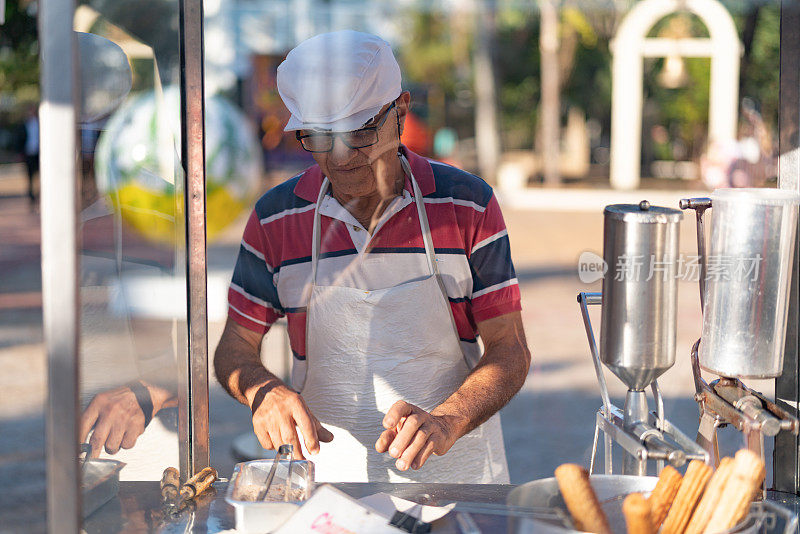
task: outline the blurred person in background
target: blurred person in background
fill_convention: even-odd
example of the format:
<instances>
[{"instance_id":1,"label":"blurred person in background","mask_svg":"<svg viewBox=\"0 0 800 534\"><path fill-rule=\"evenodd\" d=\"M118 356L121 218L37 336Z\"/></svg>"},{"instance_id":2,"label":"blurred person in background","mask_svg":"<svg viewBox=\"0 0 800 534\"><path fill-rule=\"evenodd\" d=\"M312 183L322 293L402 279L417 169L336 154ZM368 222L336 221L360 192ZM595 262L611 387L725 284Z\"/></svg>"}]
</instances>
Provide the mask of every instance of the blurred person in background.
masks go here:
<instances>
[{"instance_id":1,"label":"blurred person in background","mask_svg":"<svg viewBox=\"0 0 800 534\"><path fill-rule=\"evenodd\" d=\"M34 180L39 172L39 128L38 109L36 105L31 105L28 109L22 131L22 152L23 158L26 168L28 180L28 194L31 206L35 205L37 201L34 185Z\"/></svg>"},{"instance_id":2,"label":"blurred person in background","mask_svg":"<svg viewBox=\"0 0 800 534\"><path fill-rule=\"evenodd\" d=\"M701 160L701 170L703 181L709 188L748 187L761 187L777 176L777 157L773 139L754 101L749 98L743 98L741 106L741 114L744 121L740 124L738 140L711 143L707 152Z\"/></svg>"}]
</instances>

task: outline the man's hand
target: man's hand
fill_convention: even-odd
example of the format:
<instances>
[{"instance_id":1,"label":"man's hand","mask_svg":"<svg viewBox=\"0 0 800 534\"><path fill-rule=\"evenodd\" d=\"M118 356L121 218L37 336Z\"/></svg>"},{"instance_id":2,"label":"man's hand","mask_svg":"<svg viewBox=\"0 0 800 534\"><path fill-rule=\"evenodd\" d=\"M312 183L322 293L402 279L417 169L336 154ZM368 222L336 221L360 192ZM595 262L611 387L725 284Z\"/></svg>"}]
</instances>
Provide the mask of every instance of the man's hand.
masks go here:
<instances>
[{"instance_id":1,"label":"man's hand","mask_svg":"<svg viewBox=\"0 0 800 534\"><path fill-rule=\"evenodd\" d=\"M97 394L81 416L80 433L81 443L85 442L90 431L94 429L89 442L91 449L90 457L97 458L104 447L108 454L115 455L121 448L128 449L133 448L139 436L144 432L146 419L135 393L126 385ZM162 388L140 382L150 396L154 412L149 416L154 417L161 409L175 404L176 400L173 394Z\"/></svg>"},{"instance_id":2,"label":"man's hand","mask_svg":"<svg viewBox=\"0 0 800 534\"><path fill-rule=\"evenodd\" d=\"M265 386L260 388L255 395L251 404L253 427L256 435L262 447L266 449L276 449L285 443L293 445L295 459L305 459L300 445L300 434L308 451L316 455L319 451L319 442L329 442L333 440L333 434L322 426L320 422L313 416L300 395L283 385L272 387Z\"/></svg>"},{"instance_id":3,"label":"man's hand","mask_svg":"<svg viewBox=\"0 0 800 534\"><path fill-rule=\"evenodd\" d=\"M409 468L416 470L422 467L431 454L444 455L460 436L455 417L447 415L435 415L402 400L394 403L385 416L382 423L385 429L374 446L379 453L389 452L392 457L397 458L396 467L403 472Z\"/></svg>"},{"instance_id":4,"label":"man's hand","mask_svg":"<svg viewBox=\"0 0 800 534\"><path fill-rule=\"evenodd\" d=\"M120 448L130 449L134 446L137 439L145 430L145 416L133 392L126 386L102 392L94 397L81 417L81 442L85 442L90 430L94 428L90 441L92 459L98 457L104 446L107 453L112 455L117 453Z\"/></svg>"},{"instance_id":5,"label":"man's hand","mask_svg":"<svg viewBox=\"0 0 800 534\"><path fill-rule=\"evenodd\" d=\"M530 354L525 340L520 311L479 322L477 327L484 342L485 352L477 365L453 394L429 413L404 401L398 401L389 410L383 420L384 431L376 442L375 447L379 454L388 451L391 456L397 459L396 465L399 470L418 469L427 461L431 454L442 455L449 451L455 442L487 420L508 402L511 397L522 387L530 366Z\"/></svg>"}]
</instances>

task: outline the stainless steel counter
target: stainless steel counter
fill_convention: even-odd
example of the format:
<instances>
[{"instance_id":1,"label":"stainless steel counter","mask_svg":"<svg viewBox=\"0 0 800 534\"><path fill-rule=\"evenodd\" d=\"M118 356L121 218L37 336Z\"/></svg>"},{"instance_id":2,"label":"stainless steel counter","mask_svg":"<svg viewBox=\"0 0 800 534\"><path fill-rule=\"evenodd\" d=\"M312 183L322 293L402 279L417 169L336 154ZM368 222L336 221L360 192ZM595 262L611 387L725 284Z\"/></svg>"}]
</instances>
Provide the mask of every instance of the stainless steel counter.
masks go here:
<instances>
[{"instance_id":1,"label":"stainless steel counter","mask_svg":"<svg viewBox=\"0 0 800 534\"><path fill-rule=\"evenodd\" d=\"M171 514L160 505L158 482L122 482L117 496L84 521L84 532L102 534L122 532L193 533L214 533L235 528L234 509L225 502L224 496L227 489L227 482L217 482L209 492L199 498L194 507L186 509L177 514ZM515 485L405 484L381 483L334 483L335 487L356 498L382 492L423 504L442 505L457 502L455 511L467 512L480 531L485 533L508 532L510 526L506 498ZM768 499L781 504L796 514L800 511L800 499L796 496L780 492L768 491ZM462 533L456 523L455 514L451 513L433 524L433 533Z\"/></svg>"},{"instance_id":2,"label":"stainless steel counter","mask_svg":"<svg viewBox=\"0 0 800 534\"><path fill-rule=\"evenodd\" d=\"M213 489L199 499L193 509L187 509L176 515L171 515L160 504L159 484L155 482L121 482L118 496L84 520L84 530L88 533L145 532L176 533L180 532L213 533L235 528L234 509L223 500L227 487L227 482L214 483ZM456 510L461 509L469 512L470 516L482 532L508 532L506 516L502 515L508 493L516 486L510 485L414 484L372 483L335 483L335 487L356 498L382 492L423 504L440 505L457 502ZM459 533L452 513L434 524L433 532L450 533ZM470 503L483 505L479 514Z\"/></svg>"}]
</instances>

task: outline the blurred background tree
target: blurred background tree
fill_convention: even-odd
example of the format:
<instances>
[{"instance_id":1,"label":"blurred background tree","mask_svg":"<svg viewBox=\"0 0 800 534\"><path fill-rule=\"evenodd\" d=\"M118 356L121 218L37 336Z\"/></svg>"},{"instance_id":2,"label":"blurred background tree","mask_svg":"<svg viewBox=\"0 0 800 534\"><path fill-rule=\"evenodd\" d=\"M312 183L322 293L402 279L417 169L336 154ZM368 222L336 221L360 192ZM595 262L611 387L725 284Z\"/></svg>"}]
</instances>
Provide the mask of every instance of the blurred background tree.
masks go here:
<instances>
[{"instance_id":1,"label":"blurred background tree","mask_svg":"<svg viewBox=\"0 0 800 534\"><path fill-rule=\"evenodd\" d=\"M579 109L588 119L593 148L607 149L610 134L611 106L611 43L619 23L634 2L598 3L581 0L563 0L559 5L559 52L560 115L564 126L569 109ZM660 58L645 60L643 142L643 159L668 156L673 159L698 160L706 149L709 106L710 59L705 58ZM497 97L503 150L529 150L536 145L537 125L540 118L541 85L540 18L536 2L501 2L497 2L496 29L493 54L497 76ZM442 110L464 109L473 112L474 98L468 75L475 33L474 27L451 13L412 10L408 12L410 30L400 50L404 61L404 75L416 84L426 87L437 86L443 101ZM773 137L777 133L779 37L780 6L777 0L723 1L733 16L743 47L739 98L752 100ZM650 37L708 37L708 30L693 14L681 13L663 18L650 32ZM474 136L474 126L466 114L448 113L438 117L431 115L431 127L440 128L443 116L446 125L457 129L461 138ZM658 124L668 135L667 141L652 138L650 129ZM668 81L676 64L680 69L677 83Z\"/></svg>"},{"instance_id":2,"label":"blurred background tree","mask_svg":"<svg viewBox=\"0 0 800 534\"><path fill-rule=\"evenodd\" d=\"M38 37L36 15L38 5L36 1L28 0L7 0L5 10L5 21L0 32L0 104L4 110L20 103L37 102L39 98L39 89Z\"/></svg>"},{"instance_id":3,"label":"blurred background tree","mask_svg":"<svg viewBox=\"0 0 800 534\"><path fill-rule=\"evenodd\" d=\"M743 46L742 66L740 80L740 99L746 97L755 101L765 123L771 131L777 133L779 104L779 64L780 24L780 4L776 1L770 2L754 2L746 4L744 12L734 14L737 25L741 30Z\"/></svg>"},{"instance_id":4,"label":"blurred background tree","mask_svg":"<svg viewBox=\"0 0 800 534\"><path fill-rule=\"evenodd\" d=\"M396 9L401 32L398 54L403 66L404 81L418 98L416 110L432 134L445 127L452 129L461 141L475 137L475 100L472 59L476 40L475 25L471 15L477 4L457 9L446 2L415 2ZM607 149L610 130L611 60L610 44L619 23L634 1L561 0L559 4L559 84L561 89L559 111L564 125L569 109L578 109L587 118L594 148ZM497 106L503 151L534 148L541 102L540 18L537 1L495 0L495 23L492 54L496 75ZM661 124L668 132L675 157L697 159L705 148L708 122L709 60L683 58L681 83L675 87L665 85L658 79L666 69L667 59L646 60L644 89L647 103L643 125L644 158L655 153L649 127ZM750 98L774 138L778 128L779 24L780 6L777 0L722 0L734 18L743 47L739 99ZM6 23L0 29L0 149L8 146L9 130L21 119L26 102L37 102L39 69L36 20L37 0L6 0ZM86 0L79 3L89 5L112 21L123 21L125 30L154 48L164 81L173 78L177 59L174 32L164 30L177 27L177 11L172 0L141 0L137 2L120 2L116 0ZM654 36L669 30L676 19L687 36L705 36L708 31L691 15L666 16L650 33Z\"/></svg>"},{"instance_id":5,"label":"blurred background tree","mask_svg":"<svg viewBox=\"0 0 800 534\"><path fill-rule=\"evenodd\" d=\"M36 15L38 5L35 0L7 0L5 6L5 23L0 26L0 162L17 161L20 157L21 126L27 111L39 101L39 73L38 40Z\"/></svg>"}]
</instances>

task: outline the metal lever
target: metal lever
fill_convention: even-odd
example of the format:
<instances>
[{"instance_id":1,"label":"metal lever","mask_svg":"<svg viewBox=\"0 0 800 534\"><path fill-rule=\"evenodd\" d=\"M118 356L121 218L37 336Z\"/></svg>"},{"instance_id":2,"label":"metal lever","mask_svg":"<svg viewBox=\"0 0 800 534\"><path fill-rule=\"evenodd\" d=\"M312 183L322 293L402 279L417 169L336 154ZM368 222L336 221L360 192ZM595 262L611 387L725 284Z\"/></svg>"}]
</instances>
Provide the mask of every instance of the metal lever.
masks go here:
<instances>
[{"instance_id":1,"label":"metal lever","mask_svg":"<svg viewBox=\"0 0 800 534\"><path fill-rule=\"evenodd\" d=\"M680 199L679 204L680 209L685 210L690 209L695 210L697 223L697 233L698 253L701 270L699 283L700 291L701 312L704 308L705 288L706 266L706 256L705 235L703 217L705 210L712 207L712 199L703 197L701 198Z\"/></svg>"},{"instance_id":2,"label":"metal lever","mask_svg":"<svg viewBox=\"0 0 800 534\"><path fill-rule=\"evenodd\" d=\"M589 315L588 305L598 305L602 304L602 293L598 292L582 292L578 294L577 300L580 306L585 328L593 359L593 363L600 387L604 410L606 417L610 416L610 408L611 404L606 382L604 376L597 346Z\"/></svg>"},{"instance_id":3,"label":"metal lever","mask_svg":"<svg viewBox=\"0 0 800 534\"><path fill-rule=\"evenodd\" d=\"M600 388L603 405L602 415L607 421L612 418L612 407L600 360L597 346L588 310L588 305L602 305L602 292L579 292L577 299L581 312L596 374ZM610 452L612 445L612 439L608 433L604 431L605 461L605 472L610 475L612 471L612 456ZM589 473L593 473L600 427L596 425L592 449Z\"/></svg>"}]
</instances>

